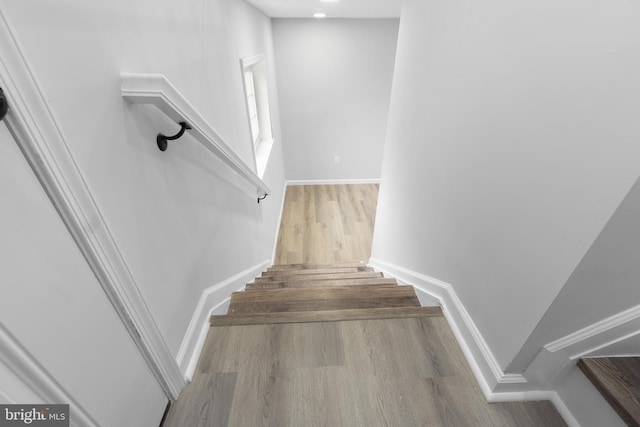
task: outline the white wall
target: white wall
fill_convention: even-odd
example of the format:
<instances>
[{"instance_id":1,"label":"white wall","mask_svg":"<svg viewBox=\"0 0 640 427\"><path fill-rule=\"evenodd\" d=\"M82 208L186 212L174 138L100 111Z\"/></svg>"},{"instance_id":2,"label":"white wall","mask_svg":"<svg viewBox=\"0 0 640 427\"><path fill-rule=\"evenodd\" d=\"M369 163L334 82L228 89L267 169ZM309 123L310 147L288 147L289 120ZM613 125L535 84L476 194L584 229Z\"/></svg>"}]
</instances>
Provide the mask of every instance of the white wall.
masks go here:
<instances>
[{"instance_id":1,"label":"white wall","mask_svg":"<svg viewBox=\"0 0 640 427\"><path fill-rule=\"evenodd\" d=\"M509 368L514 371L523 371L544 345L640 304L640 289L638 282L640 275L640 189L640 181L637 181L569 278ZM596 355L640 355L640 343L637 337L627 342L620 342L608 349L601 349Z\"/></svg>"},{"instance_id":2,"label":"white wall","mask_svg":"<svg viewBox=\"0 0 640 427\"><path fill-rule=\"evenodd\" d=\"M369 20L347 19L273 19L273 27L285 150L287 176L288 180L320 180L379 179L380 175L397 37L398 23L397 19L373 19ZM340 164L334 164L335 155L340 157Z\"/></svg>"},{"instance_id":3,"label":"white wall","mask_svg":"<svg viewBox=\"0 0 640 427\"><path fill-rule=\"evenodd\" d=\"M185 3L163 0L119 0L98 3L75 0L61 2L2 0L0 6L8 17L65 136L70 149L170 351L176 357L197 304L206 289L272 257L283 193L284 172L275 75L271 75L272 118L276 140L264 180L274 193L258 206L255 189L187 136L172 144L164 154L156 148L155 137L158 132L173 133L177 127L153 107L128 105L120 98L120 72L164 73L250 166L254 164L243 94L239 59L264 53L270 70L275 71L270 19L242 1L225 0L213 2L202 0ZM123 344L105 336L103 344L123 353L119 365L138 363ZM70 367L86 363L69 351L69 381L86 381L86 372ZM134 380L125 395L134 402L147 392L144 381L137 388ZM93 279L76 278L70 282L103 292ZM3 271L2 281L9 284L21 275L21 269ZM71 301L82 296L72 288L63 297ZM120 328L119 319L105 320L108 328ZM49 263L49 253L35 253L33 257ZM88 311L103 309L88 299L85 306ZM93 399L101 393L87 391L87 399ZM78 265L69 266L69 274L77 274ZM22 238L16 228L10 239ZM30 312L34 323L39 319L37 312ZM31 190L18 191L29 199ZM167 401L162 398L160 416ZM144 405L137 409L148 416ZM78 316L78 322L91 320Z\"/></svg>"},{"instance_id":4,"label":"white wall","mask_svg":"<svg viewBox=\"0 0 640 427\"><path fill-rule=\"evenodd\" d=\"M72 1L61 3L38 2L38 14L23 2L10 0L4 2L29 59L34 67L68 138L69 144L143 294L171 349L177 351L193 309L203 289L271 256L283 176L273 171L274 179L267 183L276 192L269 202L257 205L255 190L187 137L172 144L167 152L161 153L154 143L156 132L173 132L177 127L151 107L132 107L123 102L119 93L119 72L163 73L173 83L249 164L253 164L251 144L244 106L239 59L269 48L270 20L242 2L194 2L184 5L169 1L117 1L101 4ZM245 35L239 28L242 20L248 21L241 27L258 33ZM272 170L282 165L276 153Z\"/></svg>"},{"instance_id":5,"label":"white wall","mask_svg":"<svg viewBox=\"0 0 640 427\"><path fill-rule=\"evenodd\" d=\"M29 354L37 360L99 425L158 425L167 402L162 390L141 356L103 291L7 129L3 122L0 126L0 192L3 198L3 207L0 211L0 272L2 295L0 299L0 324L13 335ZM4 376L0 382L0 394L8 397L15 403L34 403L24 400L25 393L16 381ZM78 406L71 405L72 417L78 413ZM7 342L0 342L3 351ZM46 403L70 403L66 402L41 402Z\"/></svg>"},{"instance_id":6,"label":"white wall","mask_svg":"<svg viewBox=\"0 0 640 427\"><path fill-rule=\"evenodd\" d=\"M403 5L372 257L451 283L503 370L514 357L637 178L640 126L636 113L640 105L640 86L636 77L640 70L638 9L624 0L607 2L568 0L535 2L491 0L480 3L458 0L443 2L408 0Z\"/></svg>"}]
</instances>

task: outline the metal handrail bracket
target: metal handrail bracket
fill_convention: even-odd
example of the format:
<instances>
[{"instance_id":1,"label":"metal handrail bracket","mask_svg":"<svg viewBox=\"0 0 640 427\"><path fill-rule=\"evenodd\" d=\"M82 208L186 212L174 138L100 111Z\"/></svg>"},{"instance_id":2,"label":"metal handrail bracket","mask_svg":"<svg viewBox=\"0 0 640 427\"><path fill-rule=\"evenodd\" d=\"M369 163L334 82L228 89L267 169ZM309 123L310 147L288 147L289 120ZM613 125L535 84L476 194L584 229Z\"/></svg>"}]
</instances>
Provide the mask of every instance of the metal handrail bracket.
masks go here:
<instances>
[{"instance_id":1,"label":"metal handrail bracket","mask_svg":"<svg viewBox=\"0 0 640 427\"><path fill-rule=\"evenodd\" d=\"M189 135L199 142L208 150L217 156L246 180L257 188L258 196L258 202L272 192L250 167L244 162L216 131L169 81L164 75L155 74L121 73L121 90L123 98L132 103L154 105L176 123L188 123Z\"/></svg>"}]
</instances>

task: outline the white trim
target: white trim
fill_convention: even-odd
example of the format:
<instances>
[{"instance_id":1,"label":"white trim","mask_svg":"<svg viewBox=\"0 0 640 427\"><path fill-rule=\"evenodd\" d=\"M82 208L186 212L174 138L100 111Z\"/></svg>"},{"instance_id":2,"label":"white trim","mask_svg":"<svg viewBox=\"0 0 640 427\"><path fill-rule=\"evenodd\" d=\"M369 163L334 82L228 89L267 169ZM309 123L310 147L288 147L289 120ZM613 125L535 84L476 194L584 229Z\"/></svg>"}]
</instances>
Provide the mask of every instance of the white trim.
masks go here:
<instances>
[{"instance_id":1,"label":"white trim","mask_svg":"<svg viewBox=\"0 0 640 427\"><path fill-rule=\"evenodd\" d=\"M44 189L111 302L133 340L169 399L176 399L184 384L184 380L147 306L93 195L71 152L62 129L56 118L32 68L27 60L4 11L0 8L0 82L7 97L10 109L5 121L7 126Z\"/></svg>"},{"instance_id":2,"label":"white trim","mask_svg":"<svg viewBox=\"0 0 640 427\"><path fill-rule=\"evenodd\" d=\"M560 414L568 426L569 427L581 427L579 423L571 411L556 391L548 391L548 398L554 405L559 414Z\"/></svg>"},{"instance_id":3,"label":"white trim","mask_svg":"<svg viewBox=\"0 0 640 427\"><path fill-rule=\"evenodd\" d=\"M276 229L274 242L271 260L271 264L275 264L280 229L282 221L285 204L286 195L287 187L287 183L285 180L283 183L281 202L280 210L278 220L276 225Z\"/></svg>"},{"instance_id":4,"label":"white trim","mask_svg":"<svg viewBox=\"0 0 640 427\"><path fill-rule=\"evenodd\" d=\"M640 333L640 317L638 317L638 307L634 307L595 323L544 345L525 369L524 375L533 386L551 388L558 384L574 366L578 359L588 357L592 354Z\"/></svg>"},{"instance_id":5,"label":"white trim","mask_svg":"<svg viewBox=\"0 0 640 427\"><path fill-rule=\"evenodd\" d=\"M69 404L73 413L71 420L71 426L98 426L99 424L49 373L11 334L4 326L0 323L0 362L16 375L27 387L45 403L56 404Z\"/></svg>"},{"instance_id":6,"label":"white trim","mask_svg":"<svg viewBox=\"0 0 640 427\"><path fill-rule=\"evenodd\" d=\"M438 300L448 321L468 360L488 400L496 398L496 385L523 384L528 381L521 375L515 374L505 374L500 368L498 363L485 340L450 284L434 278L377 259L371 258L369 262L371 266L414 286L414 287Z\"/></svg>"},{"instance_id":7,"label":"white trim","mask_svg":"<svg viewBox=\"0 0 640 427\"><path fill-rule=\"evenodd\" d=\"M621 312L581 329L549 343L544 346L547 351L554 352L567 348L583 341L588 340L598 335L620 327L628 323L640 320L640 304L627 310Z\"/></svg>"},{"instance_id":8,"label":"white trim","mask_svg":"<svg viewBox=\"0 0 640 427\"><path fill-rule=\"evenodd\" d=\"M204 147L217 156L247 181L255 186L259 195L272 193L267 185L257 175L236 153L224 140L213 127L209 124L164 75L158 74L145 74L121 73L121 89L122 97L132 103L154 105L169 117L177 123L185 121L192 127L187 132Z\"/></svg>"},{"instance_id":9,"label":"white trim","mask_svg":"<svg viewBox=\"0 0 640 427\"><path fill-rule=\"evenodd\" d=\"M178 364L183 375L187 380L191 380L209 327L209 318L212 312L217 310L229 301L229 296L233 291L244 288L245 284L251 281L270 265L270 260L267 260L250 267L204 290L197 304L180 346L176 359L176 363Z\"/></svg>"},{"instance_id":10,"label":"white trim","mask_svg":"<svg viewBox=\"0 0 640 427\"><path fill-rule=\"evenodd\" d=\"M640 330L636 330L636 331L614 338L601 344L594 345L593 347L581 351L570 356L570 360L574 361L582 358L592 356L592 353L594 353L624 341L635 336L640 335ZM638 354L614 354L608 353L607 357L638 357Z\"/></svg>"},{"instance_id":11,"label":"white trim","mask_svg":"<svg viewBox=\"0 0 640 427\"><path fill-rule=\"evenodd\" d=\"M403 282L414 286L417 291L425 293L440 302L445 316L468 362L485 397L488 402L532 401L541 400L551 400L570 427L580 427L573 416L556 392L551 390L538 390L532 389L532 385L523 375L504 373L500 368L498 363L486 342L459 298L451 284L440 280L372 257L368 263L377 270L394 277Z\"/></svg>"},{"instance_id":12,"label":"white trim","mask_svg":"<svg viewBox=\"0 0 640 427\"><path fill-rule=\"evenodd\" d=\"M202 324L192 355L188 358L184 370L185 377L188 381L192 381L202 351L210 328L210 322L209 320L212 315L222 315L227 314L229 304L230 304L231 296L223 300L209 311L206 316L206 321ZM243 289L243 287L234 289L232 291L239 291Z\"/></svg>"},{"instance_id":13,"label":"white trim","mask_svg":"<svg viewBox=\"0 0 640 427\"><path fill-rule=\"evenodd\" d=\"M380 184L380 178L367 178L365 179L336 179L314 180L288 180L287 183L288 186L310 185L329 185L368 184Z\"/></svg>"}]
</instances>

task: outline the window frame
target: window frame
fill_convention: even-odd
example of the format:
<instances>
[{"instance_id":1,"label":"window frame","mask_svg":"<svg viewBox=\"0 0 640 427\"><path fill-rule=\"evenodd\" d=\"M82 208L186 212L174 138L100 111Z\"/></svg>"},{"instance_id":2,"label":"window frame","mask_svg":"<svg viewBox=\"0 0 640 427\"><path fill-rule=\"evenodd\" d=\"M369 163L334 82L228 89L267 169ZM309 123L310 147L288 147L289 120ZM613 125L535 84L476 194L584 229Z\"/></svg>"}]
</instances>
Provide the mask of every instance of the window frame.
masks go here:
<instances>
[{"instance_id":1,"label":"window frame","mask_svg":"<svg viewBox=\"0 0 640 427\"><path fill-rule=\"evenodd\" d=\"M240 63L242 75L244 97L250 137L253 151L256 171L259 177L263 177L274 141L268 92L269 81L268 77L266 60L264 55L258 55L254 56L241 58ZM251 92L252 92L256 113L252 115L253 107L251 104ZM254 127L257 127L257 133L254 133ZM257 126L253 121L257 120ZM247 78L249 74L252 78Z\"/></svg>"}]
</instances>

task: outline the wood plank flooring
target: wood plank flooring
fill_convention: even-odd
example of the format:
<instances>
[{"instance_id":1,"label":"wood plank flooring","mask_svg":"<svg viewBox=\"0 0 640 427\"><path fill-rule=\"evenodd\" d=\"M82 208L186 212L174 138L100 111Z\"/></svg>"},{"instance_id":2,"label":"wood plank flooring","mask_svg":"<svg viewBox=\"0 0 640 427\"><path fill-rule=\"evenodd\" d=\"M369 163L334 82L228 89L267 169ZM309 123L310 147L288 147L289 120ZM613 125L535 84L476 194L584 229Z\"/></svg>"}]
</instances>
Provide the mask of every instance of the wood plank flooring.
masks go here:
<instances>
[{"instance_id":1,"label":"wood plank flooring","mask_svg":"<svg viewBox=\"0 0 640 427\"><path fill-rule=\"evenodd\" d=\"M189 399L177 399L168 416L165 426L346 426L449 426L454 427L475 426L545 426L549 427L566 425L549 402L504 403L490 404L486 402L443 316L402 319L370 320L213 327L207 339L197 370L196 378L182 393L191 395Z\"/></svg>"},{"instance_id":2,"label":"wood plank flooring","mask_svg":"<svg viewBox=\"0 0 640 427\"><path fill-rule=\"evenodd\" d=\"M487 403L439 307L420 307L412 287L400 286L391 278L349 276L369 271L361 261L369 259L378 188L372 186L312 186L288 187L276 255L276 265L268 269L260 280L248 285L245 292L234 293L228 316L214 316L194 377L168 412L164 427L203 426L287 426L376 427L380 426L505 427L566 426L551 402Z\"/></svg>"},{"instance_id":3,"label":"wood plank flooring","mask_svg":"<svg viewBox=\"0 0 640 427\"><path fill-rule=\"evenodd\" d=\"M370 256L378 193L378 184L364 184L360 185L329 185L289 186L286 193L282 220L279 233L274 265L285 264L308 263L325 264L355 261L368 261Z\"/></svg>"}]
</instances>

